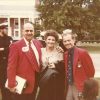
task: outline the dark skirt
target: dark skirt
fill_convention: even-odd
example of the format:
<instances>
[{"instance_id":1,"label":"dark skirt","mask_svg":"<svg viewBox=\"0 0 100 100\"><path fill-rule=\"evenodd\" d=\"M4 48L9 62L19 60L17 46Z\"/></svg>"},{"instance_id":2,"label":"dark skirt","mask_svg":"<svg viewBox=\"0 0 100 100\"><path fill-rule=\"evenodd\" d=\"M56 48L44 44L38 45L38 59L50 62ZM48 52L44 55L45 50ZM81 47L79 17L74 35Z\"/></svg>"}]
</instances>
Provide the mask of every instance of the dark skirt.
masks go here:
<instances>
[{"instance_id":1,"label":"dark skirt","mask_svg":"<svg viewBox=\"0 0 100 100\"><path fill-rule=\"evenodd\" d=\"M44 84L44 82L41 84L40 85L39 89L40 87L39 92L37 98L37 100L64 100L64 96L65 98L64 94L65 90L64 92L65 88L64 85L65 81L64 83L64 77L61 73L57 72L52 73L49 77L48 75L49 79L48 77L47 80ZM42 75L45 74L44 72Z\"/></svg>"}]
</instances>

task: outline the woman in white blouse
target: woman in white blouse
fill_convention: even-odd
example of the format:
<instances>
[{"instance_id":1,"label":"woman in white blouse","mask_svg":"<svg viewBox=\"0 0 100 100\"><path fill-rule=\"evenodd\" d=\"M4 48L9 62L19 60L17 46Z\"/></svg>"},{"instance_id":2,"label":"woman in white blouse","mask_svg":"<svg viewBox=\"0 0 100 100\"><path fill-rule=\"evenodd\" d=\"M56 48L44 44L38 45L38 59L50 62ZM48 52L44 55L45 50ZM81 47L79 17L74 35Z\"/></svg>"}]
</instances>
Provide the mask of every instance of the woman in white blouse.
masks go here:
<instances>
[{"instance_id":1,"label":"woman in white blouse","mask_svg":"<svg viewBox=\"0 0 100 100\"><path fill-rule=\"evenodd\" d=\"M58 33L56 31L52 30L47 30L45 35L44 37L46 45L46 47L45 48L41 48L42 54L42 64L40 78L39 86L40 90L39 88L39 93L37 99L38 100L64 100L64 87L65 89L64 84L65 80L64 76L65 78L64 71L65 73L64 68L63 57L63 53L57 51L56 47L58 43L57 44L58 40Z\"/></svg>"}]
</instances>

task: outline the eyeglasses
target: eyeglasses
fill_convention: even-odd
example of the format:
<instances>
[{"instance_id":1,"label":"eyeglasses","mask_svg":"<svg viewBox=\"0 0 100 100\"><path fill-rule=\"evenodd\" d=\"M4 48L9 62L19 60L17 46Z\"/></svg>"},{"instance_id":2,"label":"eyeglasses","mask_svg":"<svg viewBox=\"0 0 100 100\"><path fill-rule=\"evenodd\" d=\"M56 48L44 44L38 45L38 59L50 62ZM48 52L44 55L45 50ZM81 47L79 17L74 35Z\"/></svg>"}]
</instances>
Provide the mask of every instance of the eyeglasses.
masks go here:
<instances>
[{"instance_id":1,"label":"eyeglasses","mask_svg":"<svg viewBox=\"0 0 100 100\"><path fill-rule=\"evenodd\" d=\"M25 30L25 32L33 32L33 30Z\"/></svg>"}]
</instances>

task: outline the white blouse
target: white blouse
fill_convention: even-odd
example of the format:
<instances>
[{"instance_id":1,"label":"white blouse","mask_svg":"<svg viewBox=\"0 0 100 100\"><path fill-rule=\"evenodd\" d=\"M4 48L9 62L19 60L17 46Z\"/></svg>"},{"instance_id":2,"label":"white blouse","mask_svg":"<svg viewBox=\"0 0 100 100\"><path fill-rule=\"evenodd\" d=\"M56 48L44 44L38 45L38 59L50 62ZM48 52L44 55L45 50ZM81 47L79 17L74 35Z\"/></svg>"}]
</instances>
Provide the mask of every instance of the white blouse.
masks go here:
<instances>
[{"instance_id":1,"label":"white blouse","mask_svg":"<svg viewBox=\"0 0 100 100\"><path fill-rule=\"evenodd\" d=\"M51 52L47 52L46 49L47 48L41 48L42 56L42 61L43 69L48 65L48 61L50 63L57 63L58 61L62 61L63 59L63 53L56 52L58 51L55 49Z\"/></svg>"}]
</instances>

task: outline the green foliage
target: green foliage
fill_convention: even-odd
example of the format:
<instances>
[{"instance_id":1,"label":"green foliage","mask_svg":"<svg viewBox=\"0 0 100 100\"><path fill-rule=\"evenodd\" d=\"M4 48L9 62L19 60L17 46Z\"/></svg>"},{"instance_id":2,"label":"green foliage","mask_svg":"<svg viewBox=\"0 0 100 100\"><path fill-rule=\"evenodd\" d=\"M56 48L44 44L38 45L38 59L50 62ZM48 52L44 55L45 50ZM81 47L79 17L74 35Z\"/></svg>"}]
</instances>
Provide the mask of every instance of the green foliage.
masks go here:
<instances>
[{"instance_id":1,"label":"green foliage","mask_svg":"<svg viewBox=\"0 0 100 100\"><path fill-rule=\"evenodd\" d=\"M82 39L82 35L86 33L84 32L88 32L92 34L93 36L98 34L100 36L99 34L100 30L100 0L93 0L93 2L90 2L90 0L41 0L41 5L39 5L37 9L41 14L40 13L40 18L42 21L42 29L54 29L58 31L60 34L64 29L69 28L73 29L78 35L80 39L81 37ZM85 4L86 7L83 7L83 4ZM86 6L87 3L88 6Z\"/></svg>"}]
</instances>

